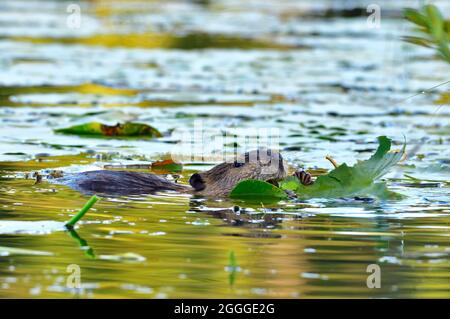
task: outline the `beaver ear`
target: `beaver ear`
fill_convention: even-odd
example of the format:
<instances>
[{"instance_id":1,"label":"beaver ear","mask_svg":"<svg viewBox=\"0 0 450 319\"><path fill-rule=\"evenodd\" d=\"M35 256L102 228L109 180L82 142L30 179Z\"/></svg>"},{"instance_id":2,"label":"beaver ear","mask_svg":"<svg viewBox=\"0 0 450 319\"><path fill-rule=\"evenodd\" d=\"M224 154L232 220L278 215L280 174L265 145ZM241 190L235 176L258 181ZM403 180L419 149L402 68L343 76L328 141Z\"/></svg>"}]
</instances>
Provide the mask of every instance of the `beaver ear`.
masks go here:
<instances>
[{"instance_id":1,"label":"beaver ear","mask_svg":"<svg viewBox=\"0 0 450 319\"><path fill-rule=\"evenodd\" d=\"M201 176L197 173L196 173L192 175L189 180L190 185L197 191L200 191L205 189L205 183Z\"/></svg>"}]
</instances>

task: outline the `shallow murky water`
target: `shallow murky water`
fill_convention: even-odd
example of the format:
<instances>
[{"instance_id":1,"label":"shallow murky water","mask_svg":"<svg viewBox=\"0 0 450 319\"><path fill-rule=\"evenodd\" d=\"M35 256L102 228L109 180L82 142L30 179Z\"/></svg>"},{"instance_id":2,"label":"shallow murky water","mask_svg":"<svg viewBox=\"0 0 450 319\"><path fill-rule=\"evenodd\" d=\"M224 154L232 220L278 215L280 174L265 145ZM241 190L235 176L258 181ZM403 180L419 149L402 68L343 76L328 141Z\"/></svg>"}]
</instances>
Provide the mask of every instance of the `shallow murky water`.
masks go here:
<instances>
[{"instance_id":1,"label":"shallow murky water","mask_svg":"<svg viewBox=\"0 0 450 319\"><path fill-rule=\"evenodd\" d=\"M450 189L450 111L448 107L448 83L430 91L426 90L449 80L449 65L435 58L430 50L405 44L399 38L411 31L410 25L401 19L401 7L419 5L410 1L378 1L382 9L381 29L368 29L365 15L366 1L195 1L189 2L83 1L81 27L73 30L66 26L68 1L20 1L4 0L0 6L0 297L142 297L146 298L337 297L450 297ZM168 194L102 199L71 234L62 225L89 198L65 187L25 178L37 171L42 174L55 169L73 173L110 165L147 164L177 149L177 128L193 128L200 119L204 128L216 128L239 135L246 128L278 128L282 153L294 167L304 167L314 172L331 168L325 156L331 154L339 162L353 163L358 159L367 159L376 147L376 136L389 135L399 148L405 138L410 156L386 177L391 189L408 196L398 201L314 200L254 206L240 202L195 198L186 195ZM165 136L155 140L103 139L54 134L53 129L91 121L109 123L135 121L156 126ZM381 289L367 289L367 266L375 263L381 267ZM81 290L67 287L67 266L75 264L81 268ZM185 182L193 171L209 168L214 162L202 164L186 161L180 182ZM447 13L449 6L443 1L438 3ZM224 143L223 148L230 149L232 143Z\"/></svg>"}]
</instances>

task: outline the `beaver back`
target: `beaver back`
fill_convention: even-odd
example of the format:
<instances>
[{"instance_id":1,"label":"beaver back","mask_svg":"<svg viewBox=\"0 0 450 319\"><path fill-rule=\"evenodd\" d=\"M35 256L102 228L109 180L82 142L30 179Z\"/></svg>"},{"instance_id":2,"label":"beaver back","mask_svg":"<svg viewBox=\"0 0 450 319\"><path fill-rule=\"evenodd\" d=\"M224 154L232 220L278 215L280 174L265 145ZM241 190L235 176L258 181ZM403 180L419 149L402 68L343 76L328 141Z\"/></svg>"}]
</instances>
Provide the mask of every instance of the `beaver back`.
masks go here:
<instances>
[{"instance_id":1,"label":"beaver back","mask_svg":"<svg viewBox=\"0 0 450 319\"><path fill-rule=\"evenodd\" d=\"M152 193L159 191L169 190L178 191L186 191L187 187L177 184L157 175L146 173L126 171L95 170L97 171L90 171L69 175L53 180L54 183L65 185L70 187L85 194L89 194L102 193L112 195L126 195Z\"/></svg>"}]
</instances>

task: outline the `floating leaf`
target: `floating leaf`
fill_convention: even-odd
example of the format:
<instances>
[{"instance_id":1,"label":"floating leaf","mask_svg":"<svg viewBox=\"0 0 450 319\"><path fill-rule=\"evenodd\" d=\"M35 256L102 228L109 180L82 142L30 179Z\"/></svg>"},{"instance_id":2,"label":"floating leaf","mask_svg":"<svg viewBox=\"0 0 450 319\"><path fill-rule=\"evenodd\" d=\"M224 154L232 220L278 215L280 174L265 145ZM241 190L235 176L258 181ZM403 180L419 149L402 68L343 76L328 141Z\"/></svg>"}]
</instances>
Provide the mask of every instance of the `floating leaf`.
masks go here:
<instances>
[{"instance_id":1,"label":"floating leaf","mask_svg":"<svg viewBox=\"0 0 450 319\"><path fill-rule=\"evenodd\" d=\"M167 159L165 160L158 161L151 163L151 167L153 171L164 172L181 172L182 170L182 164L174 162L172 159Z\"/></svg>"},{"instance_id":2,"label":"floating leaf","mask_svg":"<svg viewBox=\"0 0 450 319\"><path fill-rule=\"evenodd\" d=\"M147 138L161 137L162 135L159 131L151 126L145 124L135 123L129 123L119 124L112 126L107 125L96 122L92 122L83 124L61 129L56 129L55 132L59 133L81 135L97 136L118 137L149 137Z\"/></svg>"},{"instance_id":3,"label":"floating leaf","mask_svg":"<svg viewBox=\"0 0 450 319\"><path fill-rule=\"evenodd\" d=\"M238 183L231 192L230 194L230 198L251 200L257 201L262 200L276 200L285 199L288 197L285 191L265 181L249 179L250 180L244 180Z\"/></svg>"},{"instance_id":4,"label":"floating leaf","mask_svg":"<svg viewBox=\"0 0 450 319\"><path fill-rule=\"evenodd\" d=\"M391 145L391 140L384 136L378 138L379 142L379 146L376 152L370 159L359 162L352 167L342 164L327 174L318 177L314 184L307 186L300 183L297 178L289 177L281 183L281 188L285 190L290 190L295 192L299 198L333 198L363 196L374 196L380 198L390 198L395 197L393 193L388 191L385 183L373 183L378 179L387 173L392 167L398 163L403 156L405 151L405 144L400 152L389 152Z\"/></svg>"}]
</instances>

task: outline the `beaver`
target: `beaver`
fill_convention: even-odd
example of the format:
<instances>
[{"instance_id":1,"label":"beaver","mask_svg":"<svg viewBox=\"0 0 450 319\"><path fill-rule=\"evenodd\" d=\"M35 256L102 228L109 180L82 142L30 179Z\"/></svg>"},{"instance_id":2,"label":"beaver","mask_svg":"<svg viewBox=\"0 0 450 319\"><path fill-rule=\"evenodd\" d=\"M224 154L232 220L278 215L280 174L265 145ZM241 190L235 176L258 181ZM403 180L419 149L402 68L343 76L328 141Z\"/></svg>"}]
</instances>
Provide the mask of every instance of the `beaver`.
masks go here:
<instances>
[{"instance_id":1,"label":"beaver","mask_svg":"<svg viewBox=\"0 0 450 319\"><path fill-rule=\"evenodd\" d=\"M278 151L267 149L259 149L234 157L234 161L228 161L217 165L207 171L193 174L189 180L190 186L175 183L157 175L139 172L102 170L90 171L73 174L51 180L54 183L65 185L86 194L127 195L149 194L161 191L173 191L209 197L227 197L236 184L245 179L253 179L265 181L275 184L287 176L287 164ZM293 174L304 184L308 185L312 183L311 175L303 171L298 171Z\"/></svg>"}]
</instances>

